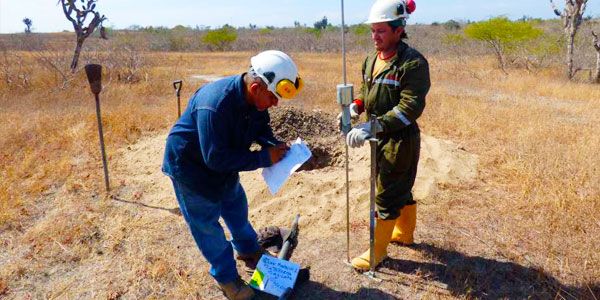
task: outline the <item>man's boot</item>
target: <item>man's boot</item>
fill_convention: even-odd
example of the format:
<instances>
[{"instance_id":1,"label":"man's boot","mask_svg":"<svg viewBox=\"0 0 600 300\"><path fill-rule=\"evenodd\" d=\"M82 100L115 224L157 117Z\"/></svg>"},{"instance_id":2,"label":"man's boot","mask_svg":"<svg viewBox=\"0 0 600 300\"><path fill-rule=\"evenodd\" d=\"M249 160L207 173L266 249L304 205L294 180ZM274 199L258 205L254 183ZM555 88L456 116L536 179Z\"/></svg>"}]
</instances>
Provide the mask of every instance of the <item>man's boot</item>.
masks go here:
<instances>
[{"instance_id":1,"label":"man's boot","mask_svg":"<svg viewBox=\"0 0 600 300\"><path fill-rule=\"evenodd\" d=\"M407 205L400 209L400 216L396 220L395 228L392 234L391 242L398 243L407 246L412 245L414 241L413 235L415 230L416 224L416 204L411 205Z\"/></svg>"},{"instance_id":2,"label":"man's boot","mask_svg":"<svg viewBox=\"0 0 600 300\"><path fill-rule=\"evenodd\" d=\"M227 299L232 300L247 300L251 299L255 296L253 289L246 284L239 276L237 279L231 282L225 283L218 283L221 290Z\"/></svg>"},{"instance_id":3,"label":"man's boot","mask_svg":"<svg viewBox=\"0 0 600 300\"><path fill-rule=\"evenodd\" d=\"M387 247L390 241L396 220L386 220L376 219L375 235L374 248L374 255L375 259L374 264L376 266L380 264L387 256ZM360 271L366 271L370 269L370 265L369 261L370 257L370 251L368 250L358 257L354 258L351 262L352 266L356 269Z\"/></svg>"}]
</instances>

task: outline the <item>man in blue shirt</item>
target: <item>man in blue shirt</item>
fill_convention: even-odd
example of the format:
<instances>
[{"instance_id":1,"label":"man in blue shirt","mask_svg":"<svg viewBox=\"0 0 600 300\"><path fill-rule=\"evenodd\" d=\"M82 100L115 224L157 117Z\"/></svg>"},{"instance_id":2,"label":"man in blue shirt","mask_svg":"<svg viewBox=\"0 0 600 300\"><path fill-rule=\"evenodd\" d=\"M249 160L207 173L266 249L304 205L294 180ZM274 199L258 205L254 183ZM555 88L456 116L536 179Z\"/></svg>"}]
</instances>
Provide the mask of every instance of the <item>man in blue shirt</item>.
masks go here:
<instances>
[{"instance_id":1,"label":"man in blue shirt","mask_svg":"<svg viewBox=\"0 0 600 300\"><path fill-rule=\"evenodd\" d=\"M257 234L248 220L248 205L245 193L240 183L238 172L268 167L280 160L288 149L285 143L275 139L269 121L268 107L276 106L281 98L293 99L302 87L302 81L298 74L296 65L287 54L270 49L252 57L249 71L240 75L228 77L202 87L192 96L185 111L170 132L167 140L162 171L172 179L176 196L182 213L201 252L211 265L210 272L228 299L250 299L254 294L252 289L239 277L232 251L237 251L237 258L244 261L248 267L254 268L262 252L257 242ZM222 217L231 234L231 242L226 239L223 229L218 221ZM250 151L250 145L255 142L263 148L258 151Z\"/></svg>"}]
</instances>

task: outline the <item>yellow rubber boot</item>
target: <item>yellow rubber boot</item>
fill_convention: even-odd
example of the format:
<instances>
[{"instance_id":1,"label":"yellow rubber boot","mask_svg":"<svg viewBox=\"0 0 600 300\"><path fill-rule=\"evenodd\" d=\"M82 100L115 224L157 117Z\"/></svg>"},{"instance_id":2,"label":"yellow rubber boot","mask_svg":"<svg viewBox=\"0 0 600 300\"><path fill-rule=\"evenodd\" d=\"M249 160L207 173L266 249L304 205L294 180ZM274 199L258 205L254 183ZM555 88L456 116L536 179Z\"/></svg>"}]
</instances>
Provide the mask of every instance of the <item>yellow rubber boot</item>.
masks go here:
<instances>
[{"instance_id":1,"label":"yellow rubber boot","mask_svg":"<svg viewBox=\"0 0 600 300\"><path fill-rule=\"evenodd\" d=\"M374 265L376 266L380 264L387 256L387 247L390 241L392 232L395 224L395 220L386 220L376 219L375 235L374 248L374 254L375 258ZM358 257L354 258L351 262L352 266L356 269L361 271L365 271L370 269L370 265L369 261L370 257L370 251L368 250Z\"/></svg>"},{"instance_id":2,"label":"yellow rubber boot","mask_svg":"<svg viewBox=\"0 0 600 300\"><path fill-rule=\"evenodd\" d=\"M404 206L400 211L400 216L396 219L396 223L392 235L391 241L397 243L408 246L413 244L414 242L413 234L415 230L416 224L416 204Z\"/></svg>"}]
</instances>

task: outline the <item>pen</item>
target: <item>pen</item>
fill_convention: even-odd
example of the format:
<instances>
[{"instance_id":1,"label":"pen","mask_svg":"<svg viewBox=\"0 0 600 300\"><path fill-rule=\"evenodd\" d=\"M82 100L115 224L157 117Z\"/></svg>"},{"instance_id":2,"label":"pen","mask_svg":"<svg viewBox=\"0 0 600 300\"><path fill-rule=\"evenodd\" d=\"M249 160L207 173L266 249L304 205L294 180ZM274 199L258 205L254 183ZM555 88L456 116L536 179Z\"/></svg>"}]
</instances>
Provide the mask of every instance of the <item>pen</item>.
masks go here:
<instances>
[{"instance_id":1,"label":"pen","mask_svg":"<svg viewBox=\"0 0 600 300\"><path fill-rule=\"evenodd\" d=\"M256 139L258 140L258 141L262 143L267 144L274 147L277 146L275 143L263 137L260 137Z\"/></svg>"}]
</instances>

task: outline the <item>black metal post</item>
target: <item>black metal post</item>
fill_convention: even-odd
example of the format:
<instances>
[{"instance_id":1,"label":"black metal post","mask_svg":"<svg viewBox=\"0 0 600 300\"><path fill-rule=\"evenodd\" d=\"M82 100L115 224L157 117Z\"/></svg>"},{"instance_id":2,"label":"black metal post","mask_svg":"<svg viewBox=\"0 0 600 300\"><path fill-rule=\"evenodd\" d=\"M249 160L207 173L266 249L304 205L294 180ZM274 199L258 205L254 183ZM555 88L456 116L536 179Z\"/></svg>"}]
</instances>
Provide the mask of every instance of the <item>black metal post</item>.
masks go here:
<instances>
[{"instance_id":1,"label":"black metal post","mask_svg":"<svg viewBox=\"0 0 600 300\"><path fill-rule=\"evenodd\" d=\"M85 66L86 75L87 75L91 90L95 97L97 119L100 145L103 165L105 182L106 191L110 192L109 178L107 162L104 143L101 116L100 104L100 100L99 95L102 89L101 79L102 75L102 66L97 64L89 64Z\"/></svg>"},{"instance_id":2,"label":"black metal post","mask_svg":"<svg viewBox=\"0 0 600 300\"><path fill-rule=\"evenodd\" d=\"M109 178L107 162L104 143L103 134L103 130L102 126L101 115L99 95L95 93L96 110L98 126L99 138L100 145L102 157L104 173L106 190L108 192L110 191Z\"/></svg>"}]
</instances>

